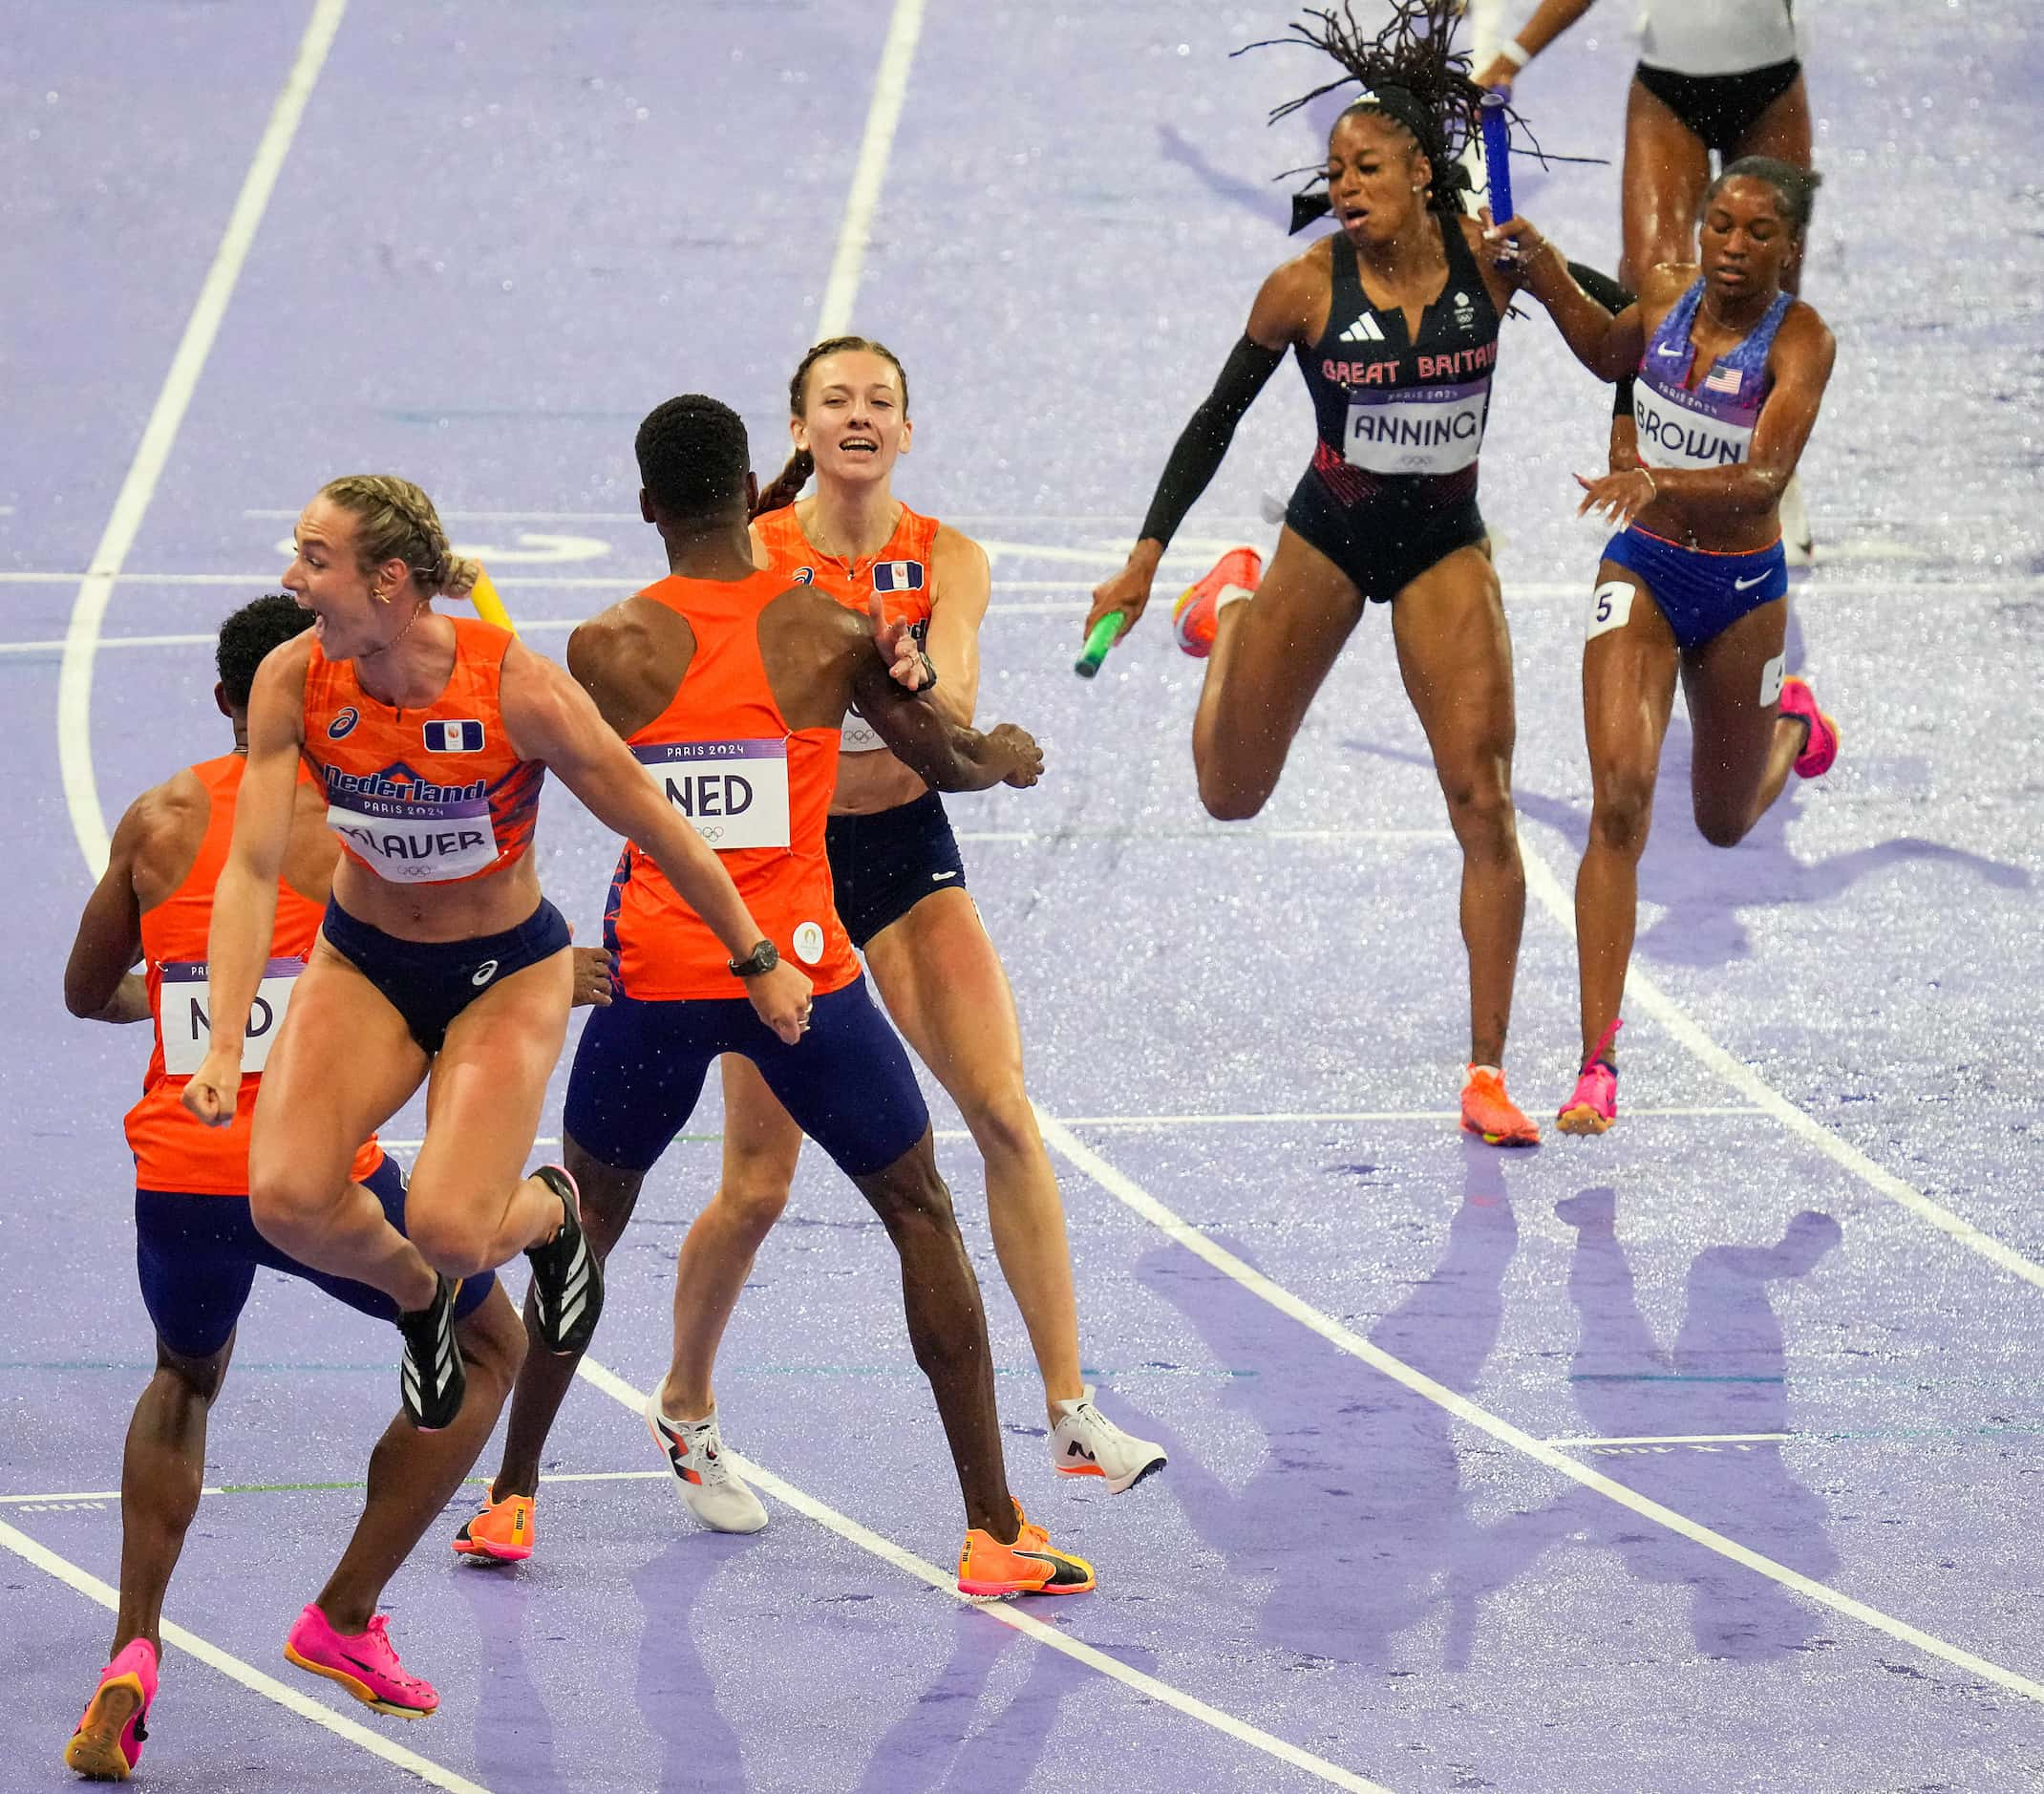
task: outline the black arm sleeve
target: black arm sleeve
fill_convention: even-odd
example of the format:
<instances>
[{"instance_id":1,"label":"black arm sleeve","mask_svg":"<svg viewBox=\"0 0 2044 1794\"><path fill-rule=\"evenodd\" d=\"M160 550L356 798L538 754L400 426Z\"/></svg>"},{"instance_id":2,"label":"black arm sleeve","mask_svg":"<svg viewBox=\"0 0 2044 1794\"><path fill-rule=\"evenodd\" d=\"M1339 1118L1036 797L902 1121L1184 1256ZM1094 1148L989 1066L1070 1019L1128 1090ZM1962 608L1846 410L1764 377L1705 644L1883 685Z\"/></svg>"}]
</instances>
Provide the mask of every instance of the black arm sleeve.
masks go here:
<instances>
[{"instance_id":1,"label":"black arm sleeve","mask_svg":"<svg viewBox=\"0 0 2044 1794\"><path fill-rule=\"evenodd\" d=\"M1154 539L1165 546L1220 466L1239 421L1284 358L1285 351L1267 349L1245 336L1234 346L1210 395L1198 408L1174 445L1138 539Z\"/></svg>"},{"instance_id":2,"label":"black arm sleeve","mask_svg":"<svg viewBox=\"0 0 2044 1794\"><path fill-rule=\"evenodd\" d=\"M1586 265L1572 262L1567 264L1571 275L1584 291L1615 315L1635 302L1635 296L1612 277ZM1633 377L1626 374L1615 383L1613 416L1630 416L1633 394Z\"/></svg>"}]
</instances>

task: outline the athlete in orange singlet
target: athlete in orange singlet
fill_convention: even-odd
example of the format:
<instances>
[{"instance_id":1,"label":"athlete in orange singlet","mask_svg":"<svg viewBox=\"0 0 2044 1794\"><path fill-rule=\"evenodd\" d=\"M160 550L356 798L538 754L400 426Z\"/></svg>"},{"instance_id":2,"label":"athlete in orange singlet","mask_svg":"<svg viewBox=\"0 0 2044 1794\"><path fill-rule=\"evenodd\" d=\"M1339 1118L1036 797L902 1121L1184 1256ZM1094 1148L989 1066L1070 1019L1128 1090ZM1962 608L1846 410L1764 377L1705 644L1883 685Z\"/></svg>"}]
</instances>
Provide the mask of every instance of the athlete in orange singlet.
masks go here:
<instances>
[{"instance_id":1,"label":"athlete in orange singlet","mask_svg":"<svg viewBox=\"0 0 2044 1794\"><path fill-rule=\"evenodd\" d=\"M692 1112L713 1060L738 1053L869 1201L899 1253L910 1338L936 1399L964 1494L968 1527L958 1584L965 1593L1075 1593L1093 1587L1092 1570L1025 1522L1007 1486L984 1311L932 1148L928 1116L905 1052L873 1005L834 903L823 837L843 723L855 700L884 742L929 784L950 790L1034 784L1042 762L1034 741L1010 724L981 736L890 681L889 657L905 632L880 625L887 649L879 652L866 624L823 593L755 567L746 525L756 493L742 422L718 401L692 395L659 406L637 434L644 516L660 529L672 575L583 626L569 643L569 666L666 798L715 848L770 932L769 954L793 955L815 978L814 1029L793 1047L776 1039L746 1008L739 984L634 841L614 881L606 941L617 950L619 993L583 1033L564 1107L565 1156L587 1198L591 1243L607 1250L628 1217L645 1176ZM676 1277L674 1359L645 1412L690 1506L722 1530L756 1531L769 1516L724 1459L713 1415L681 1408L674 1398L708 1300L721 1328L739 1291L720 1266L706 1279L701 1222L686 1241ZM561 1360L531 1358L516 1392L505 1460L486 1506L456 1538L458 1551L505 1559L528 1556L542 1449L571 1374Z\"/></svg>"},{"instance_id":2,"label":"athlete in orange singlet","mask_svg":"<svg viewBox=\"0 0 2044 1794\"><path fill-rule=\"evenodd\" d=\"M139 1758L157 1679L162 1598L201 1497L208 1416L233 1351L238 1319L259 1267L280 1270L316 1284L361 1312L394 1319L395 1304L373 1288L318 1272L268 1246L249 1219L247 1151L264 1059L313 946L337 855L317 787L303 778L294 791L268 953L231 1126L202 1130L180 1106L179 1093L208 1045L202 979L215 886L227 857L235 801L245 772L249 689L263 656L308 627L309 616L287 596L259 599L227 618L219 634L217 702L233 726L234 752L187 769L135 800L115 830L108 867L87 904L66 971L66 1002L75 1015L113 1022L154 1021L156 1040L141 1098L125 1120L136 1164L138 1265L143 1299L157 1332L157 1370L136 1405L123 1457L120 1597L111 1658L64 1758L87 1777L124 1779ZM384 1585L455 1490L489 1435L524 1351L523 1330L493 1274L465 1283L454 1308L456 1332L470 1367L468 1397L454 1426L431 1435L394 1419L370 1461L367 1506L337 1569L293 1630L287 1655L366 1700L415 1717L437 1705L431 1684L402 1672L373 1614ZM372 1138L343 1173L401 1231L406 1193L397 1168Z\"/></svg>"},{"instance_id":3,"label":"athlete in orange singlet","mask_svg":"<svg viewBox=\"0 0 2044 1794\"><path fill-rule=\"evenodd\" d=\"M1163 1448L1127 1434L1101 1414L1082 1378L1075 1299L1059 1187L1024 1084L1022 1044L1012 988L967 887L966 867L940 796L858 715L848 717L827 840L838 904L891 1017L957 1105L984 1159L990 1226L998 1259L1030 1335L1044 1387L1052 1464L1065 1475L1101 1479L1117 1494L1164 1466ZM936 667L932 702L954 722L970 723L979 687L978 632L990 591L987 556L970 537L909 509L891 493L893 465L912 441L905 372L890 350L861 336L819 342L796 369L789 393L795 455L761 501L752 527L756 558L781 575L813 583L861 612L878 598L889 618L908 626ZM722 1064L726 1115L722 1185L698 1226L735 1292L788 1199L802 1136L747 1061L733 1056ZM711 1373L729 1299L698 1306L691 1379L671 1391L680 1413L708 1412ZM813 473L815 495L796 501Z\"/></svg>"},{"instance_id":4,"label":"athlete in orange singlet","mask_svg":"<svg viewBox=\"0 0 2044 1794\"><path fill-rule=\"evenodd\" d=\"M586 1341L602 1303L601 1267L583 1240L572 1179L558 1166L522 1176L547 1079L563 1045L572 983L566 924L542 895L529 848L540 782L549 765L604 822L644 843L736 962L762 935L712 851L665 806L578 686L560 668L487 624L436 614L432 596L470 587L475 566L453 555L430 499L409 481L359 475L330 482L300 515L287 586L316 623L264 662L251 694L248 757L229 858L220 879L209 953L210 1050L182 1091L185 1107L213 1126L232 1121L244 1055L243 1018L258 993L302 759L320 780L342 849L324 925L268 1060L250 1142L251 1207L264 1235L304 1264L381 1288L402 1310L404 1399L418 1424L445 1426L460 1409L461 1365L450 1320L458 1282L527 1251L546 1349L564 1353ZM430 1078L429 1121L411 1182L408 1243L345 1174L353 1148ZM746 986L763 1023L792 1041L809 1006L809 981L794 967L777 967Z\"/></svg>"}]
</instances>

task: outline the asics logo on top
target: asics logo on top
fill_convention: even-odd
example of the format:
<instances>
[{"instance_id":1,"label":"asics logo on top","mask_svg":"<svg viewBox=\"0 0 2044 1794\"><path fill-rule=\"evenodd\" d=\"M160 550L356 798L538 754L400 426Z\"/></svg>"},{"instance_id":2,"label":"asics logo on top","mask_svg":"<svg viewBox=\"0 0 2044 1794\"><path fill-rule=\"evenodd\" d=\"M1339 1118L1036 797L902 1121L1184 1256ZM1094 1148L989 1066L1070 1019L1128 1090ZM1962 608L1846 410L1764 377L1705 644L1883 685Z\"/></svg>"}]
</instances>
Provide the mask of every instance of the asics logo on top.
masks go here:
<instances>
[{"instance_id":1,"label":"asics logo on top","mask_svg":"<svg viewBox=\"0 0 2044 1794\"><path fill-rule=\"evenodd\" d=\"M789 576L794 583L806 586L813 584L815 576L815 568L806 566L797 569Z\"/></svg>"},{"instance_id":2,"label":"asics logo on top","mask_svg":"<svg viewBox=\"0 0 2044 1794\"><path fill-rule=\"evenodd\" d=\"M472 985L479 988L489 982L496 974L500 967L500 961L493 958L482 963L472 975Z\"/></svg>"},{"instance_id":3,"label":"asics logo on top","mask_svg":"<svg viewBox=\"0 0 2044 1794\"><path fill-rule=\"evenodd\" d=\"M484 746L484 727L478 719L454 719L450 720L429 720L423 724L424 744L428 752L436 753L479 752Z\"/></svg>"},{"instance_id":4,"label":"asics logo on top","mask_svg":"<svg viewBox=\"0 0 2044 1794\"><path fill-rule=\"evenodd\" d=\"M1339 340L1350 342L1382 342L1386 340L1383 331L1372 313L1364 312L1340 333Z\"/></svg>"},{"instance_id":5,"label":"asics logo on top","mask_svg":"<svg viewBox=\"0 0 2044 1794\"><path fill-rule=\"evenodd\" d=\"M351 706L344 709L334 716L328 726L327 732L330 739L342 739L354 729L359 720L359 711Z\"/></svg>"}]
</instances>

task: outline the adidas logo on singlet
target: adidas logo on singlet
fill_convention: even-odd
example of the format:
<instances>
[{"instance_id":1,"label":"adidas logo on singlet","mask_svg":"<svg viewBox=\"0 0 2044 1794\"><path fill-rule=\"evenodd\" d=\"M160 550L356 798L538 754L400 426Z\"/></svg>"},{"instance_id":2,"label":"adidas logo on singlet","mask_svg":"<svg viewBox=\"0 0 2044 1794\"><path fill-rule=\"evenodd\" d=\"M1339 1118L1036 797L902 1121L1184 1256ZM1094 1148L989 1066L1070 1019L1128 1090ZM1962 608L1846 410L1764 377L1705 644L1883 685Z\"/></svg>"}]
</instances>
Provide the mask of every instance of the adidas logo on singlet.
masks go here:
<instances>
[{"instance_id":1,"label":"adidas logo on singlet","mask_svg":"<svg viewBox=\"0 0 2044 1794\"><path fill-rule=\"evenodd\" d=\"M1383 331L1372 314L1367 312L1361 315L1340 333L1339 340L1347 342L1382 342L1386 340Z\"/></svg>"}]
</instances>

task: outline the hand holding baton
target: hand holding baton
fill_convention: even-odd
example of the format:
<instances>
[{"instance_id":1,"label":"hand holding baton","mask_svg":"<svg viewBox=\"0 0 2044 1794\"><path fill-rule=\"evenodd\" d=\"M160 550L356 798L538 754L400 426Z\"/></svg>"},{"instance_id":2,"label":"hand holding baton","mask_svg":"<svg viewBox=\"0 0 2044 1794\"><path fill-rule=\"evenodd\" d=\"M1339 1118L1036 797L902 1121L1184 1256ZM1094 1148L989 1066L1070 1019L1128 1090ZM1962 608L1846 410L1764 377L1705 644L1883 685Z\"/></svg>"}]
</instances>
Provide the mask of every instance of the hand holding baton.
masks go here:
<instances>
[{"instance_id":1,"label":"hand holding baton","mask_svg":"<svg viewBox=\"0 0 2044 1794\"><path fill-rule=\"evenodd\" d=\"M1081 654L1074 664L1074 672L1082 678L1091 679L1095 677L1115 641L1126 614L1122 610L1118 609L1107 612L1099 619L1088 634Z\"/></svg>"}]
</instances>

